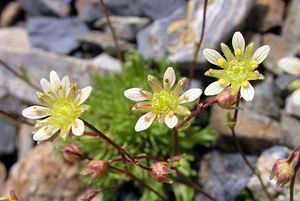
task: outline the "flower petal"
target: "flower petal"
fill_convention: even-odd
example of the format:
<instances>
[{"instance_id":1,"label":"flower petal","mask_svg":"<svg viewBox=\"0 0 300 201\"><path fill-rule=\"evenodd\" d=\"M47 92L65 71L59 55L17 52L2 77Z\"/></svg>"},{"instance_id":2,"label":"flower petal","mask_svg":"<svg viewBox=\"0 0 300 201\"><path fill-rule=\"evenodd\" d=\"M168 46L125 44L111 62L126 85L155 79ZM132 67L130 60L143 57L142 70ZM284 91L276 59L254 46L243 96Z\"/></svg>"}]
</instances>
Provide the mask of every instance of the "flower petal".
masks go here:
<instances>
[{"instance_id":1,"label":"flower petal","mask_svg":"<svg viewBox=\"0 0 300 201\"><path fill-rule=\"evenodd\" d=\"M193 88L191 89L190 89L185 92L179 97L180 103L184 103L191 102L195 100L200 97L201 93L202 95L202 90L198 88Z\"/></svg>"},{"instance_id":2,"label":"flower petal","mask_svg":"<svg viewBox=\"0 0 300 201\"><path fill-rule=\"evenodd\" d=\"M80 119L76 119L74 123L72 125L72 133L77 136L81 136L83 134L84 130L84 122L81 120Z\"/></svg>"},{"instance_id":3,"label":"flower petal","mask_svg":"<svg viewBox=\"0 0 300 201\"><path fill-rule=\"evenodd\" d=\"M45 94L48 95L51 93L52 93L53 89L52 85L45 79L44 78L40 80L40 84Z\"/></svg>"},{"instance_id":4,"label":"flower petal","mask_svg":"<svg viewBox=\"0 0 300 201\"><path fill-rule=\"evenodd\" d=\"M168 88L170 89L174 85L176 78L174 69L172 67L168 67L164 74L164 87L165 89Z\"/></svg>"},{"instance_id":5,"label":"flower petal","mask_svg":"<svg viewBox=\"0 0 300 201\"><path fill-rule=\"evenodd\" d=\"M270 51L270 47L267 45L265 45L261 47L256 50L251 60L255 60L258 64L262 63L268 55L269 51Z\"/></svg>"},{"instance_id":6,"label":"flower petal","mask_svg":"<svg viewBox=\"0 0 300 201\"><path fill-rule=\"evenodd\" d=\"M207 87L204 92L205 95L208 96L212 96L217 94L224 90L226 87L227 86L223 86L218 82L220 81L216 81L214 82L207 86Z\"/></svg>"},{"instance_id":7,"label":"flower petal","mask_svg":"<svg viewBox=\"0 0 300 201\"><path fill-rule=\"evenodd\" d=\"M52 137L59 129L59 128L52 126L48 127L50 126L46 126L41 128L33 135L33 139L36 141L43 141L48 139Z\"/></svg>"},{"instance_id":8,"label":"flower petal","mask_svg":"<svg viewBox=\"0 0 300 201\"><path fill-rule=\"evenodd\" d=\"M189 108L186 107L181 105L178 105L174 111L175 114L180 114L178 115L184 116L189 115L191 113L189 109Z\"/></svg>"},{"instance_id":9,"label":"flower petal","mask_svg":"<svg viewBox=\"0 0 300 201\"><path fill-rule=\"evenodd\" d=\"M135 126L135 131L139 132L145 130L150 127L156 116L156 115L151 112L150 112L148 113L147 113L140 117Z\"/></svg>"},{"instance_id":10,"label":"flower petal","mask_svg":"<svg viewBox=\"0 0 300 201\"><path fill-rule=\"evenodd\" d=\"M241 95L244 99L244 100L248 101L252 101L254 97L255 92L253 87L249 82L247 87L243 87L242 85L241 90Z\"/></svg>"},{"instance_id":11,"label":"flower petal","mask_svg":"<svg viewBox=\"0 0 300 201\"><path fill-rule=\"evenodd\" d=\"M50 80L51 86L52 84L55 88L54 89L60 88L59 87L61 84L60 78L59 77L55 71L51 71L50 74Z\"/></svg>"},{"instance_id":12,"label":"flower petal","mask_svg":"<svg viewBox=\"0 0 300 201\"><path fill-rule=\"evenodd\" d=\"M90 95L92 90L92 87L90 86L83 88L79 90L78 91L77 98L76 96L76 101L79 105L86 101Z\"/></svg>"},{"instance_id":13,"label":"flower petal","mask_svg":"<svg viewBox=\"0 0 300 201\"><path fill-rule=\"evenodd\" d=\"M147 99L151 98L152 94L149 92L141 88L131 88L124 91L124 96L129 99L133 101L140 101L149 100Z\"/></svg>"},{"instance_id":14,"label":"flower petal","mask_svg":"<svg viewBox=\"0 0 300 201\"><path fill-rule=\"evenodd\" d=\"M49 116L49 109L45 107L39 106L33 106L29 107L23 110L22 113L23 116L30 119L39 119L44 117Z\"/></svg>"},{"instance_id":15,"label":"flower petal","mask_svg":"<svg viewBox=\"0 0 300 201\"><path fill-rule=\"evenodd\" d=\"M218 60L218 59L222 59L222 60L226 61L222 56L220 53L215 50L207 48L203 50L204 57L211 63L218 66L223 67L219 65Z\"/></svg>"},{"instance_id":16,"label":"flower petal","mask_svg":"<svg viewBox=\"0 0 300 201\"><path fill-rule=\"evenodd\" d=\"M63 91L65 97L67 97L70 90L70 84L71 86L70 81L68 76L66 76L62 79L61 83Z\"/></svg>"},{"instance_id":17,"label":"flower petal","mask_svg":"<svg viewBox=\"0 0 300 201\"><path fill-rule=\"evenodd\" d=\"M281 59L280 59L277 64L279 68L280 68L284 71L290 74L299 75L300 73L300 59L299 59L295 57L285 57Z\"/></svg>"},{"instance_id":18,"label":"flower petal","mask_svg":"<svg viewBox=\"0 0 300 201\"><path fill-rule=\"evenodd\" d=\"M300 89L296 90L292 93L291 98L292 102L296 105L300 105Z\"/></svg>"},{"instance_id":19,"label":"flower petal","mask_svg":"<svg viewBox=\"0 0 300 201\"><path fill-rule=\"evenodd\" d=\"M234 50L236 51L237 49L241 50L242 55L243 54L245 49L245 40L243 36L240 32L235 32L232 39L232 45Z\"/></svg>"},{"instance_id":20,"label":"flower petal","mask_svg":"<svg viewBox=\"0 0 300 201\"><path fill-rule=\"evenodd\" d=\"M174 113L171 114L169 115L170 114L166 115L165 120L164 120L166 124L169 128L173 128L177 125L178 121L178 119Z\"/></svg>"}]
</instances>

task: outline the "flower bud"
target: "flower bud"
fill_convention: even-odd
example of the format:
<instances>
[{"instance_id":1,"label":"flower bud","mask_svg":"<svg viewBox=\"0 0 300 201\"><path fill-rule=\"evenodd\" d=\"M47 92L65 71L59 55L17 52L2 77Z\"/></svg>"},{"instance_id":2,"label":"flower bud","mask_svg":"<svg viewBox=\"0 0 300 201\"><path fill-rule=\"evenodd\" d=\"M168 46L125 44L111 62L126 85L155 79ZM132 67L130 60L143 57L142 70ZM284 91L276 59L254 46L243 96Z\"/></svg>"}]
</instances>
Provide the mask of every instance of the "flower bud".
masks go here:
<instances>
[{"instance_id":1,"label":"flower bud","mask_svg":"<svg viewBox=\"0 0 300 201\"><path fill-rule=\"evenodd\" d=\"M99 160L93 160L87 165L83 172L83 174L88 175L88 174L90 175L92 179L98 179L102 177L106 172L107 165L105 161Z\"/></svg>"},{"instance_id":2,"label":"flower bud","mask_svg":"<svg viewBox=\"0 0 300 201\"><path fill-rule=\"evenodd\" d=\"M219 106L223 108L228 109L232 108L236 102L237 98L235 95L232 95L231 90L230 88L226 88L216 96L216 99Z\"/></svg>"},{"instance_id":3,"label":"flower bud","mask_svg":"<svg viewBox=\"0 0 300 201\"><path fill-rule=\"evenodd\" d=\"M280 159L276 161L272 168L272 171L270 179L271 179L275 178L277 181L277 185L279 185L281 187L290 182L295 172L294 173L294 169L292 165L288 160L284 159Z\"/></svg>"},{"instance_id":4,"label":"flower bud","mask_svg":"<svg viewBox=\"0 0 300 201\"><path fill-rule=\"evenodd\" d=\"M78 144L70 144L72 145L64 146L63 151L63 153L64 159L71 163L74 162L79 159L82 154L82 150L81 152L80 147Z\"/></svg>"},{"instance_id":5,"label":"flower bud","mask_svg":"<svg viewBox=\"0 0 300 201\"><path fill-rule=\"evenodd\" d=\"M161 162L156 162L150 166L151 171L150 169L150 173L152 177L152 178L159 182L164 183L172 183L172 180L168 178L168 176L171 172L171 170L168 163L163 161L159 161Z\"/></svg>"}]
</instances>

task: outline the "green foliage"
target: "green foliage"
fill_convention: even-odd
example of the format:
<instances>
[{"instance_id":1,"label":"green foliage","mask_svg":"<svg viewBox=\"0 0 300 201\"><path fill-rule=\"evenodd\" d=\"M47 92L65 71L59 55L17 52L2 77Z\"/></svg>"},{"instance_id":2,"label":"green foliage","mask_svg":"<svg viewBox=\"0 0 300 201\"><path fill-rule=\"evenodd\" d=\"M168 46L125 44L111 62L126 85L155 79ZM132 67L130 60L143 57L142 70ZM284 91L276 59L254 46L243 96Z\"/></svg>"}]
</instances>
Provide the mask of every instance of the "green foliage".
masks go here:
<instances>
[{"instance_id":1,"label":"green foliage","mask_svg":"<svg viewBox=\"0 0 300 201\"><path fill-rule=\"evenodd\" d=\"M250 193L249 190L245 190L247 189L243 190L242 190L235 200L236 201L260 201L254 198L253 197Z\"/></svg>"},{"instance_id":2,"label":"green foliage","mask_svg":"<svg viewBox=\"0 0 300 201\"><path fill-rule=\"evenodd\" d=\"M162 157L168 159L172 154L173 145L172 131L166 126L155 121L150 128L145 131L138 133L134 131L135 123L142 114L131 110L133 102L125 98L123 94L126 89L134 87L141 87L148 90L147 81L147 75L151 74L161 79L165 70L171 64L166 60L156 65L159 69L150 69L150 63L145 62L139 54L135 53L130 53L126 55L124 68L122 74L110 74L102 75L94 74L93 91L86 104L91 106L84 118L102 131L116 142L124 147L130 154L135 155L145 153L149 155ZM197 144L209 146L216 141L216 136L212 131L211 126L200 130L200 127L192 123L188 128L181 129L179 133L181 151L187 153L180 161L179 169L187 176L191 176L195 175L195 171L191 168L190 163L193 159L192 155L188 155L188 150ZM64 143L76 143L80 144L82 149L91 157L96 159L107 160L120 156L118 152L110 145L97 137L77 137ZM87 176L82 176L82 180L87 184L102 188L106 188L111 186L120 185L130 180L130 177L110 169L105 176L97 181L93 181ZM126 168L149 185L164 195L164 185L153 180L147 171L132 165L126 165ZM186 186L176 184L173 187L177 201L189 201L194 195L193 190ZM140 188L141 194L140 201L152 201L159 200L153 192ZM104 200L115 200L116 193L107 190L104 194ZM125 168L123 163L119 162L113 164L121 168ZM148 166L151 165L142 160L141 162ZM64 144L59 144L59 148Z\"/></svg>"}]
</instances>

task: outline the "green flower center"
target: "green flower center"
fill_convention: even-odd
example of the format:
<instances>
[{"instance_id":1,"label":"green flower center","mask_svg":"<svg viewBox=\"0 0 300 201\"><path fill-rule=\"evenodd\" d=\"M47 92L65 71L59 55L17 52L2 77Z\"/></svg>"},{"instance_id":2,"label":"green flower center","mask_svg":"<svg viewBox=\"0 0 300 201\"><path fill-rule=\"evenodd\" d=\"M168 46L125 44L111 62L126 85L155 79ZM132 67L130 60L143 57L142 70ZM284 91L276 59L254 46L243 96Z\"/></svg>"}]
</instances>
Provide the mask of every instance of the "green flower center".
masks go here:
<instances>
[{"instance_id":1,"label":"green flower center","mask_svg":"<svg viewBox=\"0 0 300 201\"><path fill-rule=\"evenodd\" d=\"M247 80L248 74L252 72L252 71L248 63L248 62L243 61L239 61L235 60L230 62L227 69L226 70L226 75L227 79L231 82L242 82L246 80Z\"/></svg>"},{"instance_id":2,"label":"green flower center","mask_svg":"<svg viewBox=\"0 0 300 201\"><path fill-rule=\"evenodd\" d=\"M50 107L50 113L52 116L52 118L56 124L60 127L67 126L71 125L79 116L80 115L76 110L78 107L77 103L74 102L69 100L61 99L57 99L53 104L51 109Z\"/></svg>"},{"instance_id":3,"label":"green flower center","mask_svg":"<svg viewBox=\"0 0 300 201\"><path fill-rule=\"evenodd\" d=\"M164 90L160 91L162 92L154 93L153 95L152 104L153 112L157 114L162 113L167 113L171 111L174 111L175 109L179 104L179 99L178 97L174 97L171 93L167 92Z\"/></svg>"}]
</instances>

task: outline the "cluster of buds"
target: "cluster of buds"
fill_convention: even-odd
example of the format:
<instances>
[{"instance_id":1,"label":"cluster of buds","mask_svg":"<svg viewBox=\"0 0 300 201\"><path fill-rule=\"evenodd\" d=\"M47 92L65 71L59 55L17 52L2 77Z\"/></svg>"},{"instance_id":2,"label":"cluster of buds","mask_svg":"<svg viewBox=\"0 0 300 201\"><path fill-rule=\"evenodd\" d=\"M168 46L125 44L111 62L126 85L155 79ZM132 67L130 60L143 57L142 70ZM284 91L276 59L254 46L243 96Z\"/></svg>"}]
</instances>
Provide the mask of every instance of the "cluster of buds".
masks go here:
<instances>
[{"instance_id":1,"label":"cluster of buds","mask_svg":"<svg viewBox=\"0 0 300 201\"><path fill-rule=\"evenodd\" d=\"M12 191L11 190L10 195L9 197L0 197L0 201L19 201L19 200L16 195L14 191Z\"/></svg>"},{"instance_id":2,"label":"cluster of buds","mask_svg":"<svg viewBox=\"0 0 300 201\"><path fill-rule=\"evenodd\" d=\"M168 162L163 161L159 161L152 164L150 168L150 174L152 177L152 178L161 183L172 183L172 181L169 177L172 171L168 163Z\"/></svg>"},{"instance_id":3,"label":"cluster of buds","mask_svg":"<svg viewBox=\"0 0 300 201\"><path fill-rule=\"evenodd\" d=\"M92 160L86 167L83 171L83 174L86 175L90 175L92 179L99 179L103 177L106 172L107 167L107 163L105 161L99 160Z\"/></svg>"},{"instance_id":4,"label":"cluster of buds","mask_svg":"<svg viewBox=\"0 0 300 201\"><path fill-rule=\"evenodd\" d=\"M82 150L81 152L79 144L72 144L70 145L64 146L63 151L63 155L65 160L71 163L72 163L80 159L83 155Z\"/></svg>"},{"instance_id":5,"label":"cluster of buds","mask_svg":"<svg viewBox=\"0 0 300 201\"><path fill-rule=\"evenodd\" d=\"M274 179L273 178L277 180L277 185L279 185L281 187L290 182L295 175L299 167L298 168L299 164L300 157L299 159L300 153L300 146L298 146L293 152L289 158L287 159L278 159L274 164L272 168L272 172L270 178L270 179Z\"/></svg>"}]
</instances>

